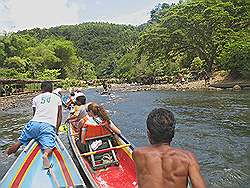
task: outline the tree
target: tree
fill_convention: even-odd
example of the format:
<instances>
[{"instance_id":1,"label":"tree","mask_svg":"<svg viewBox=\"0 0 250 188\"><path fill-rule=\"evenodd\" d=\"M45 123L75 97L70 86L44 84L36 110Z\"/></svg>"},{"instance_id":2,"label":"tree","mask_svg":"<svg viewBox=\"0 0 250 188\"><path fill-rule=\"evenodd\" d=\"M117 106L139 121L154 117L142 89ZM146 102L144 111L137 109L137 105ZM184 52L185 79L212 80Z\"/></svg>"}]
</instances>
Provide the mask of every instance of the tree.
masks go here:
<instances>
[{"instance_id":1,"label":"tree","mask_svg":"<svg viewBox=\"0 0 250 188\"><path fill-rule=\"evenodd\" d=\"M37 75L37 79L44 80L54 80L58 79L58 77L60 74L60 70L52 69L53 70L46 69L42 72L41 72Z\"/></svg>"},{"instance_id":2,"label":"tree","mask_svg":"<svg viewBox=\"0 0 250 188\"><path fill-rule=\"evenodd\" d=\"M7 58L4 64L4 67L11 69L15 69L16 71L21 73L25 73L27 68L26 68L28 63L27 60L28 59L18 57L16 56L12 57Z\"/></svg>"},{"instance_id":3,"label":"tree","mask_svg":"<svg viewBox=\"0 0 250 188\"><path fill-rule=\"evenodd\" d=\"M155 23L160 22L160 18L162 17L162 10L165 9L172 7L168 4L166 3L162 3L164 4L159 4L154 7L150 12L150 20L147 22L151 23ZM174 4L171 5L174 6Z\"/></svg>"},{"instance_id":4,"label":"tree","mask_svg":"<svg viewBox=\"0 0 250 188\"><path fill-rule=\"evenodd\" d=\"M202 71L204 66L204 60L202 60L198 57L195 57L194 60L193 60L190 68L192 69L190 70L197 71Z\"/></svg>"},{"instance_id":5,"label":"tree","mask_svg":"<svg viewBox=\"0 0 250 188\"><path fill-rule=\"evenodd\" d=\"M37 44L37 40L33 37L27 34L23 35L13 34L10 35L5 37L2 41L3 45L4 43L4 50L6 54L7 57L11 57L16 56L23 57L25 54L25 49L29 47L35 46Z\"/></svg>"},{"instance_id":6,"label":"tree","mask_svg":"<svg viewBox=\"0 0 250 188\"><path fill-rule=\"evenodd\" d=\"M42 43L46 46L52 51L54 52L54 54L58 59L59 60L49 64L48 67L50 69L60 69L60 78L66 78L67 76L71 77L70 74L71 74L75 71L77 71L75 69L78 59L76 55L76 49L71 41L66 40L62 38L48 38L50 39L45 39ZM73 69L75 70L73 71L69 71Z\"/></svg>"},{"instance_id":7,"label":"tree","mask_svg":"<svg viewBox=\"0 0 250 188\"><path fill-rule=\"evenodd\" d=\"M119 60L118 59L117 65L114 70L113 75L118 78L122 79L133 80L134 76L135 78L134 70L137 62L136 59L136 54L135 52L131 52L126 54Z\"/></svg>"},{"instance_id":8,"label":"tree","mask_svg":"<svg viewBox=\"0 0 250 188\"><path fill-rule=\"evenodd\" d=\"M42 41L45 39L50 38L50 44L52 37L56 38L60 37L65 39L71 42L76 49L76 56L82 59L91 63L95 66L96 72L98 77L110 76L108 69L113 67L116 63L122 56L130 51L134 47L138 40L139 33L139 29L137 27L129 25L123 25L104 23L84 23L79 25L69 26L61 26L48 29L35 29L23 31L19 32L19 34L29 34L35 37L40 41ZM70 76L63 68L61 77ZM64 57L62 58L62 53L56 50L57 57L64 60ZM109 62L111 54L114 61ZM65 66L66 61L61 63ZM64 43L61 38L61 44ZM67 67L68 68L64 68L68 70L71 68Z\"/></svg>"},{"instance_id":9,"label":"tree","mask_svg":"<svg viewBox=\"0 0 250 188\"><path fill-rule=\"evenodd\" d=\"M230 1L214 0L193 0L181 3L172 7L161 10L161 14L160 21L154 24L149 26L141 36L139 54L143 56L146 54L148 62L153 62L153 60L160 57L164 59L169 59L182 54L188 57L199 57L204 60L204 67L207 73L210 75L214 69L218 66L216 61L223 49L226 43L232 39L236 35L238 31L247 26L247 5L246 1L238 1L234 0ZM190 66L192 61L190 61L189 66Z\"/></svg>"},{"instance_id":10,"label":"tree","mask_svg":"<svg viewBox=\"0 0 250 188\"><path fill-rule=\"evenodd\" d=\"M28 59L26 72L29 72L30 77L33 78L37 78L37 74L38 75L46 69L51 69L55 68L52 66L61 60L57 57L56 58L55 52L54 52L47 47L46 45L42 44L39 45L35 47L30 47L25 50L26 54L25 55L26 59Z\"/></svg>"},{"instance_id":11,"label":"tree","mask_svg":"<svg viewBox=\"0 0 250 188\"><path fill-rule=\"evenodd\" d=\"M2 67L4 60L5 62L6 57L5 48L3 47L5 47L3 42L0 41L0 67Z\"/></svg>"},{"instance_id":12,"label":"tree","mask_svg":"<svg viewBox=\"0 0 250 188\"><path fill-rule=\"evenodd\" d=\"M220 56L219 60L221 64L223 69L231 71L231 74L237 76L243 76L250 78L250 38L247 32L243 34L243 36L241 35L234 41L229 42L225 47L223 51Z\"/></svg>"},{"instance_id":13,"label":"tree","mask_svg":"<svg viewBox=\"0 0 250 188\"><path fill-rule=\"evenodd\" d=\"M96 75L94 68L94 65L92 63L85 61L83 61L81 60L78 65L78 73L77 77L78 79L87 81L88 80L92 80L97 78Z\"/></svg>"}]
</instances>

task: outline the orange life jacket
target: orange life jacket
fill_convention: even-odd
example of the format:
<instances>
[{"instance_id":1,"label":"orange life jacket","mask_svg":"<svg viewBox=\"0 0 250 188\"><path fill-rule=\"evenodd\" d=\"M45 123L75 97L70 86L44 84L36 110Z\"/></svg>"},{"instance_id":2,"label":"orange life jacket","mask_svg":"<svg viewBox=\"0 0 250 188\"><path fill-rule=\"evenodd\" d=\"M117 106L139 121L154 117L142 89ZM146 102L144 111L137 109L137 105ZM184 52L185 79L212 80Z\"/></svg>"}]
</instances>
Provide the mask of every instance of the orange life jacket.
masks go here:
<instances>
[{"instance_id":1,"label":"orange life jacket","mask_svg":"<svg viewBox=\"0 0 250 188\"><path fill-rule=\"evenodd\" d=\"M86 132L84 138L84 144L86 143L86 139L95 137L100 136L108 135L111 134L109 130L107 130L109 129L104 127L107 126L107 122L105 122L105 121L98 124L97 123L97 122L94 123L90 121L87 120L89 120L87 116L86 115L83 119L83 122L85 118L85 122L81 128L81 129L80 133L82 130L82 128L86 128Z\"/></svg>"}]
</instances>

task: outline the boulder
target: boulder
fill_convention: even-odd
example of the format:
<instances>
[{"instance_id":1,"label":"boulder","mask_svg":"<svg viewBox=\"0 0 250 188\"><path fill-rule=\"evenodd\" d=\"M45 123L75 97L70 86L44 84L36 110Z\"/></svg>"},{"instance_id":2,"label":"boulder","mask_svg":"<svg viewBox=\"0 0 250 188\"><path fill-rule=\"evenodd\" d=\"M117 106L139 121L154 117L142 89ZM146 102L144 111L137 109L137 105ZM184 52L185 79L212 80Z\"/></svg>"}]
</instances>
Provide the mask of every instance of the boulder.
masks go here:
<instances>
[{"instance_id":1,"label":"boulder","mask_svg":"<svg viewBox=\"0 0 250 188\"><path fill-rule=\"evenodd\" d=\"M233 88L233 90L241 90L241 87L238 85L234 85Z\"/></svg>"}]
</instances>

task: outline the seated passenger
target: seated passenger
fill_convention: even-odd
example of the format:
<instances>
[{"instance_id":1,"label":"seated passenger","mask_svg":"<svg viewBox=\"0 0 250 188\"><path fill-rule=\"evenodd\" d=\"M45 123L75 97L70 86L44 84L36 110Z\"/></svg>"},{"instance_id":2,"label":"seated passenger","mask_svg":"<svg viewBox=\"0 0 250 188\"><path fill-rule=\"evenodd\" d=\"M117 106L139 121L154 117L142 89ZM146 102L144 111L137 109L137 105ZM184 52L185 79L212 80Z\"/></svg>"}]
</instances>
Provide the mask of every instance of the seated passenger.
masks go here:
<instances>
[{"instance_id":1,"label":"seated passenger","mask_svg":"<svg viewBox=\"0 0 250 188\"><path fill-rule=\"evenodd\" d=\"M76 100L75 102L75 96L74 98L75 94L74 92L71 92L69 98L66 103L66 108L70 110L72 109L75 104Z\"/></svg>"},{"instance_id":2,"label":"seated passenger","mask_svg":"<svg viewBox=\"0 0 250 188\"><path fill-rule=\"evenodd\" d=\"M115 133L116 134L121 134L121 131L113 124L108 115L105 109L101 106L95 103L92 103L88 105L86 110L88 113L88 115L83 118L81 123L82 125L82 127L80 129L80 134L79 136L80 138L77 144L80 150L83 152L84 149L80 149L85 147L79 145L86 144L86 140L84 139L91 137L100 136L102 135ZM87 131L91 128L89 127L94 127L92 126L96 126L95 132L93 132ZM81 144L79 142L80 140Z\"/></svg>"},{"instance_id":3,"label":"seated passenger","mask_svg":"<svg viewBox=\"0 0 250 188\"><path fill-rule=\"evenodd\" d=\"M62 92L62 88L57 88L51 92L53 93L60 97L61 98L62 97L62 93L60 92Z\"/></svg>"},{"instance_id":4,"label":"seated passenger","mask_svg":"<svg viewBox=\"0 0 250 188\"><path fill-rule=\"evenodd\" d=\"M82 118L87 115L85 104L86 104L86 98L84 94L82 93L78 93L75 95L76 101L76 105L75 105L73 114L64 122L66 123L70 122L74 127L76 132L77 130L78 132L78 125Z\"/></svg>"}]
</instances>

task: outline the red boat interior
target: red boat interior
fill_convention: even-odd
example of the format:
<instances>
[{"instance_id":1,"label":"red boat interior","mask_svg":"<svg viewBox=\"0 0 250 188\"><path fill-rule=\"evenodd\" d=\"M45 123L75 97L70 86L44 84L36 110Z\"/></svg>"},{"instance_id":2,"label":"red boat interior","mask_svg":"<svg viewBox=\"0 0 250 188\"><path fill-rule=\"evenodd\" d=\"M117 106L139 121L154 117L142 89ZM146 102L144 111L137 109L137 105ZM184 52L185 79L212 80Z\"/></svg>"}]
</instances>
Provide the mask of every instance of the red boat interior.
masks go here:
<instances>
[{"instance_id":1,"label":"red boat interior","mask_svg":"<svg viewBox=\"0 0 250 188\"><path fill-rule=\"evenodd\" d=\"M124 187L128 188L137 186L136 174L135 165L127 146L121 144L117 142L113 135L111 135L109 131L107 131L101 126L88 126L87 133L85 137L85 141L87 150L85 154L88 153L87 156L83 156L81 157L84 163L88 169L93 179L98 185L100 187ZM93 145L98 148L93 149ZM98 146L98 142L101 142Z\"/></svg>"},{"instance_id":2,"label":"red boat interior","mask_svg":"<svg viewBox=\"0 0 250 188\"><path fill-rule=\"evenodd\" d=\"M83 157L83 160L90 172L92 172L91 174L94 179L99 185L101 187L124 187L128 188L130 187L134 187L137 185L134 161L130 158L128 154L125 152L126 148L122 149L116 150L116 156L119 162L119 166L113 165L106 167L108 168L103 168L95 170L96 171L93 170L91 165L86 157Z\"/></svg>"}]
</instances>

